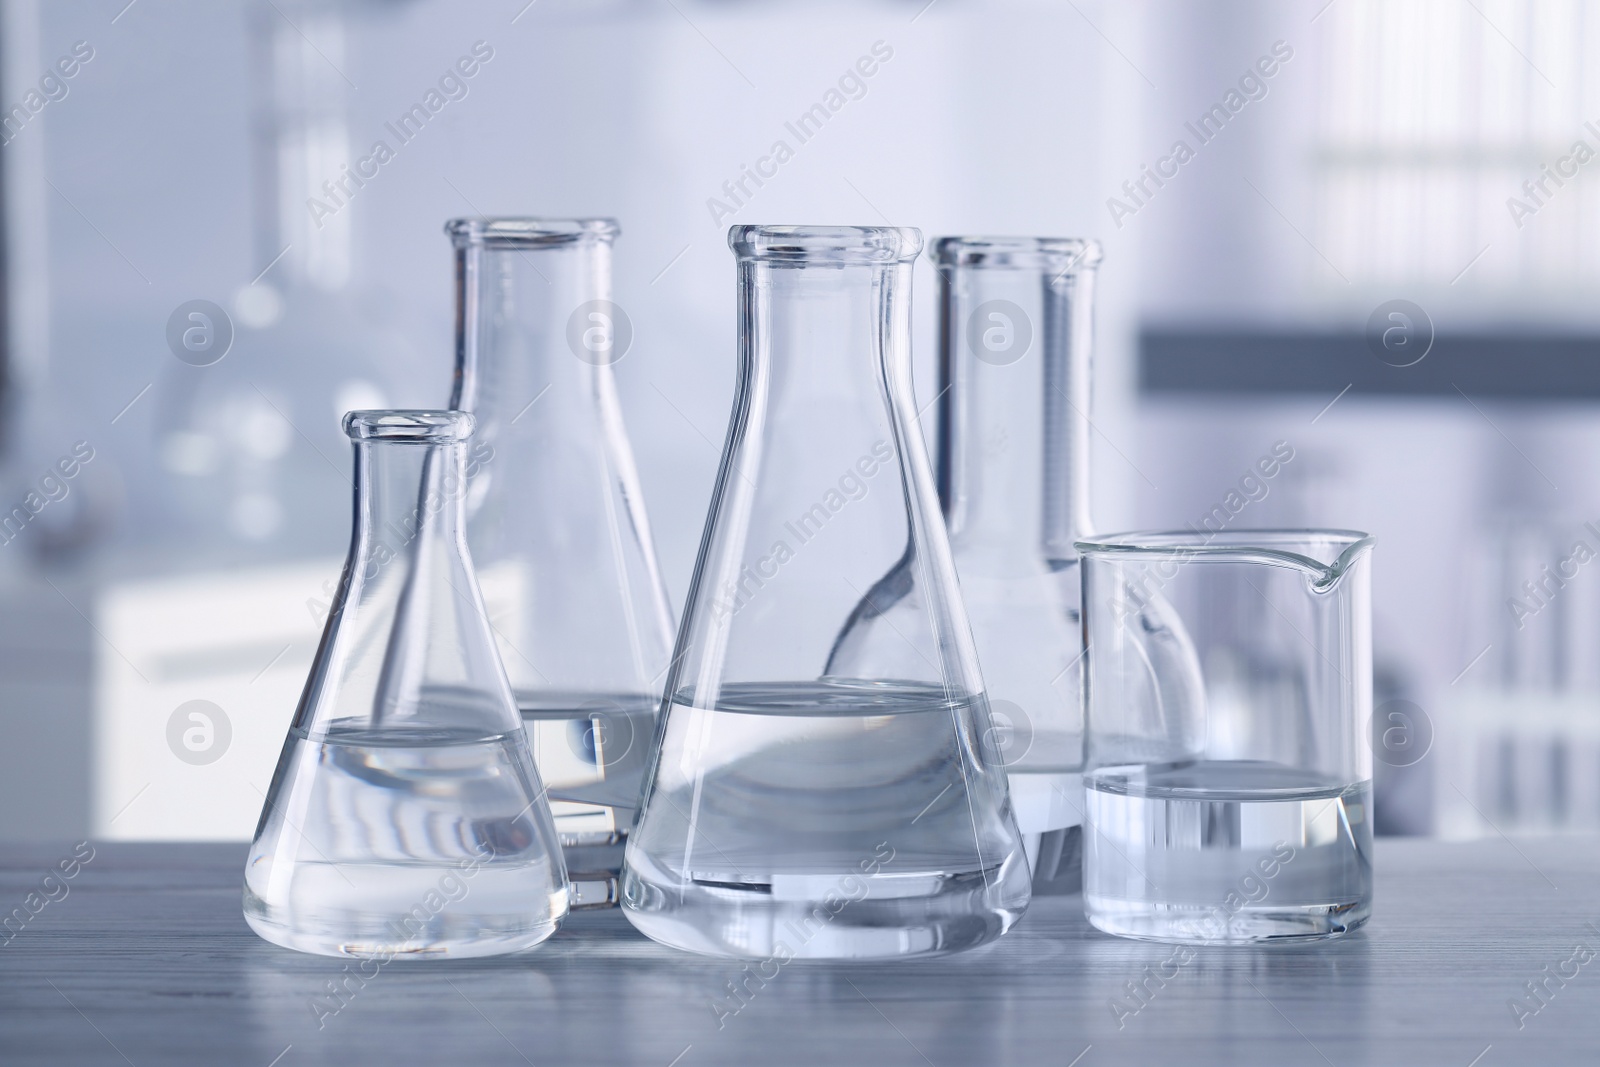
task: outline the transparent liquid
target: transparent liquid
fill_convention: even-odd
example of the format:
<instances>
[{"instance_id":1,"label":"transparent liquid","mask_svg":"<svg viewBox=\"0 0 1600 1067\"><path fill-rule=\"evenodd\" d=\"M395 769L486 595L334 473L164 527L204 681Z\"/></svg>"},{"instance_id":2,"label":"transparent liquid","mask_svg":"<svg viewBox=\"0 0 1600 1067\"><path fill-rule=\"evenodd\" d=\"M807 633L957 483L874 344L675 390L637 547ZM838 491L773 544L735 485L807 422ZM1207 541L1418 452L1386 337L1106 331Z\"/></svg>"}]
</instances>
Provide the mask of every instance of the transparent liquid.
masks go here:
<instances>
[{"instance_id":1,"label":"transparent liquid","mask_svg":"<svg viewBox=\"0 0 1600 1067\"><path fill-rule=\"evenodd\" d=\"M893 684L817 682L725 685L716 711L673 703L648 804L628 847L622 897L631 922L653 939L692 951L742 957L857 958L896 957L953 951L990 941L1012 926L1028 902L1028 873L1005 790L1004 768L993 752L980 752L982 705L971 699L952 701L938 688Z\"/></svg>"},{"instance_id":2,"label":"transparent liquid","mask_svg":"<svg viewBox=\"0 0 1600 1067\"><path fill-rule=\"evenodd\" d=\"M1331 937L1357 929L1369 917L1372 892L1371 782L1338 783L1302 770L1264 761L1201 761L1106 768L1085 775L1084 894L1086 916L1097 928L1123 936L1202 944Z\"/></svg>"},{"instance_id":3,"label":"transparent liquid","mask_svg":"<svg viewBox=\"0 0 1600 1067\"><path fill-rule=\"evenodd\" d=\"M610 907L619 903L619 881L625 842L635 819L660 699L640 694L603 694L543 691L518 694L518 703L534 760L546 789L569 876L573 907Z\"/></svg>"},{"instance_id":4,"label":"transparent liquid","mask_svg":"<svg viewBox=\"0 0 1600 1067\"><path fill-rule=\"evenodd\" d=\"M448 730L332 730L319 742L292 730L246 868L244 912L251 927L268 941L304 951L351 956L485 955L530 947L548 938L569 907L566 882L553 829L543 806L534 802L541 789L521 736L479 737Z\"/></svg>"}]
</instances>

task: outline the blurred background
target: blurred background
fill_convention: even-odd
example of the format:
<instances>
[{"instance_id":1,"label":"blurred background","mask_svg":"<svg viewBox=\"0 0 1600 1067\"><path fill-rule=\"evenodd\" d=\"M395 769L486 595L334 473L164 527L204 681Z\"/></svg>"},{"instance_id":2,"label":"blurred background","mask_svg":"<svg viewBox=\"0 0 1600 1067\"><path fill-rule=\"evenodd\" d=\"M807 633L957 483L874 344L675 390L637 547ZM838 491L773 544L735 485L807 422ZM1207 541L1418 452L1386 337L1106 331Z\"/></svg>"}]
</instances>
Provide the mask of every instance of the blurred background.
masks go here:
<instances>
[{"instance_id":1,"label":"blurred background","mask_svg":"<svg viewBox=\"0 0 1600 1067\"><path fill-rule=\"evenodd\" d=\"M446 405L452 365L452 266L443 221L472 214L618 217L616 294L636 339L616 371L674 607L682 605L733 394L733 222L912 224L928 234L1090 235L1104 243L1093 417L1096 522L1103 530L1185 526L1225 508L1230 527L1313 524L1373 532L1379 831L1459 837L1600 830L1600 562L1600 300L1600 10L1579 0L843 0L110 0L69 4L5 0L0 6L4 320L0 391L0 837L249 838L315 645L349 535L349 449L337 421L349 407ZM862 55L890 55L803 145L785 127L831 91ZM916 282L919 391L934 396L933 270L920 263ZM795 149L774 178L733 198L727 187L780 139ZM1240 486L1258 459L1286 442L1294 456L1271 481ZM360 186L344 177L381 139L390 155ZM401 138L389 126L422 102L431 117ZM476 73L441 83L468 56Z\"/></svg>"}]
</instances>

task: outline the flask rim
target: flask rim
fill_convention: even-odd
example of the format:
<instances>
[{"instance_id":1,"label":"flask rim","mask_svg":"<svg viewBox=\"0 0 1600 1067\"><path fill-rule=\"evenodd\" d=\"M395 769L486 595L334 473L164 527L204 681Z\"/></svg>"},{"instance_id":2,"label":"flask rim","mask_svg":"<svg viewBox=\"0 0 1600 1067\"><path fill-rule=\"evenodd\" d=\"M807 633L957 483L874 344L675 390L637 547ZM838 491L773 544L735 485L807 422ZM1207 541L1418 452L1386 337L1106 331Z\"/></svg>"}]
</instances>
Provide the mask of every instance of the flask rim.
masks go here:
<instances>
[{"instance_id":1,"label":"flask rim","mask_svg":"<svg viewBox=\"0 0 1600 1067\"><path fill-rule=\"evenodd\" d=\"M736 225L729 228L727 243L739 259L772 263L841 265L911 262L922 251L923 243L921 231L915 227L783 225Z\"/></svg>"},{"instance_id":2,"label":"flask rim","mask_svg":"<svg viewBox=\"0 0 1600 1067\"><path fill-rule=\"evenodd\" d=\"M588 241L612 241L620 232L620 227L615 219L607 217L577 218L552 218L509 216L494 217L460 217L447 221L443 229L456 247L523 248L562 246Z\"/></svg>"},{"instance_id":3,"label":"flask rim","mask_svg":"<svg viewBox=\"0 0 1600 1067\"><path fill-rule=\"evenodd\" d=\"M1085 559L1106 561L1134 557L1170 559L1182 564L1197 562L1252 563L1295 567L1309 574L1317 591L1331 589L1346 572L1375 547L1375 537L1362 531L1332 528L1242 528L1214 533L1192 529L1177 531L1140 531L1107 535L1076 541L1074 546Z\"/></svg>"},{"instance_id":4,"label":"flask rim","mask_svg":"<svg viewBox=\"0 0 1600 1067\"><path fill-rule=\"evenodd\" d=\"M940 266L966 266L1005 269L1047 269L1067 272L1096 269L1102 260L1102 245L1092 238L1066 237L1023 237L959 235L936 238L929 254Z\"/></svg>"},{"instance_id":5,"label":"flask rim","mask_svg":"<svg viewBox=\"0 0 1600 1067\"><path fill-rule=\"evenodd\" d=\"M345 432L352 440L380 440L434 444L464 441L472 435L476 427L476 420L470 412L451 410L412 409L365 409L348 411L341 422Z\"/></svg>"}]
</instances>

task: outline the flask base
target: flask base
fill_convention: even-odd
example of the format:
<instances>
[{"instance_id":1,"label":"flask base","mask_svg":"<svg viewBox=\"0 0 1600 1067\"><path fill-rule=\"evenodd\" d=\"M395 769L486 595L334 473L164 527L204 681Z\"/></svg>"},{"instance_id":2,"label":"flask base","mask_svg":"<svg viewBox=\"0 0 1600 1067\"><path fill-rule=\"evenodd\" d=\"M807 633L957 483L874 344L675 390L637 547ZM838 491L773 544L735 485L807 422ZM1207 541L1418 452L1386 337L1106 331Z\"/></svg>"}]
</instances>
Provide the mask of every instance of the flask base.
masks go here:
<instances>
[{"instance_id":1,"label":"flask base","mask_svg":"<svg viewBox=\"0 0 1600 1067\"><path fill-rule=\"evenodd\" d=\"M438 924L410 938L395 929L404 917L370 917L321 929L275 921L257 910L252 910L247 901L244 918L253 931L262 938L281 947L319 955L380 960L445 958L460 959L498 955L529 949L548 939L558 927L557 919L521 926L506 924L489 928L471 920Z\"/></svg>"},{"instance_id":2,"label":"flask base","mask_svg":"<svg viewBox=\"0 0 1600 1067\"><path fill-rule=\"evenodd\" d=\"M953 874L946 871L898 872L890 878L854 874L778 875L769 883L650 883L629 868L623 876L623 909L630 922L650 939L693 953L744 959L871 960L939 955L974 948L1002 936L1020 917L1028 901L1025 887L1019 894L1010 883L1026 877L1020 862L1001 868ZM995 904L995 900L1021 902L1012 908Z\"/></svg>"},{"instance_id":3,"label":"flask base","mask_svg":"<svg viewBox=\"0 0 1600 1067\"><path fill-rule=\"evenodd\" d=\"M1370 902L1366 900L1314 905L1248 906L1223 917L1223 908L1201 906L1157 905L1085 895L1085 913L1089 923L1103 932L1131 939L1190 945L1237 945L1324 940L1349 934L1363 926L1370 916Z\"/></svg>"},{"instance_id":4,"label":"flask base","mask_svg":"<svg viewBox=\"0 0 1600 1067\"><path fill-rule=\"evenodd\" d=\"M296 871L295 890L284 903L271 902L257 893L247 876L243 910L246 921L259 936L282 947L327 956L383 959L466 958L504 954L534 947L550 937L570 908L566 884L551 890L548 870L541 865L501 868L487 864L471 870L414 866L343 864L301 864Z\"/></svg>"}]
</instances>

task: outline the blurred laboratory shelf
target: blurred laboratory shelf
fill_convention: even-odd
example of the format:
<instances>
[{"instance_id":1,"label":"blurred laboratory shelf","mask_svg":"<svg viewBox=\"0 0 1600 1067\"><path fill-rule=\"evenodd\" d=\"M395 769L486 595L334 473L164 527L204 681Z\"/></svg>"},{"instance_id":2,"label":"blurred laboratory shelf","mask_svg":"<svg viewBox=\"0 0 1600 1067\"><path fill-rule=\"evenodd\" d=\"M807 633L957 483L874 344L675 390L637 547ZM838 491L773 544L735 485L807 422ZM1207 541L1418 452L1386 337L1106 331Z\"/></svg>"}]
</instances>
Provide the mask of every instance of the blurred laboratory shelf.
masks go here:
<instances>
[{"instance_id":1,"label":"blurred laboratory shelf","mask_svg":"<svg viewBox=\"0 0 1600 1067\"><path fill-rule=\"evenodd\" d=\"M1171 946L1112 939L1086 925L1076 897L1040 898L1010 936L968 954L893 964L788 964L778 969L685 955L647 941L616 910L575 913L553 939L529 954L479 961L366 964L296 954L257 939L240 916L240 887L245 848L233 844L0 845L0 915L25 915L0 934L0 1061L11 1067L38 1064L297 1065L378 1063L595 1064L653 1067L849 1064L984 1067L1012 1064L1094 1067L1104 1064L1383 1064L1461 1067L1597 1062L1600 1043L1600 839L1551 838L1453 843L1389 839L1377 843L1378 895L1374 920L1358 935L1318 945L1196 949L1188 961Z\"/></svg>"}]
</instances>

